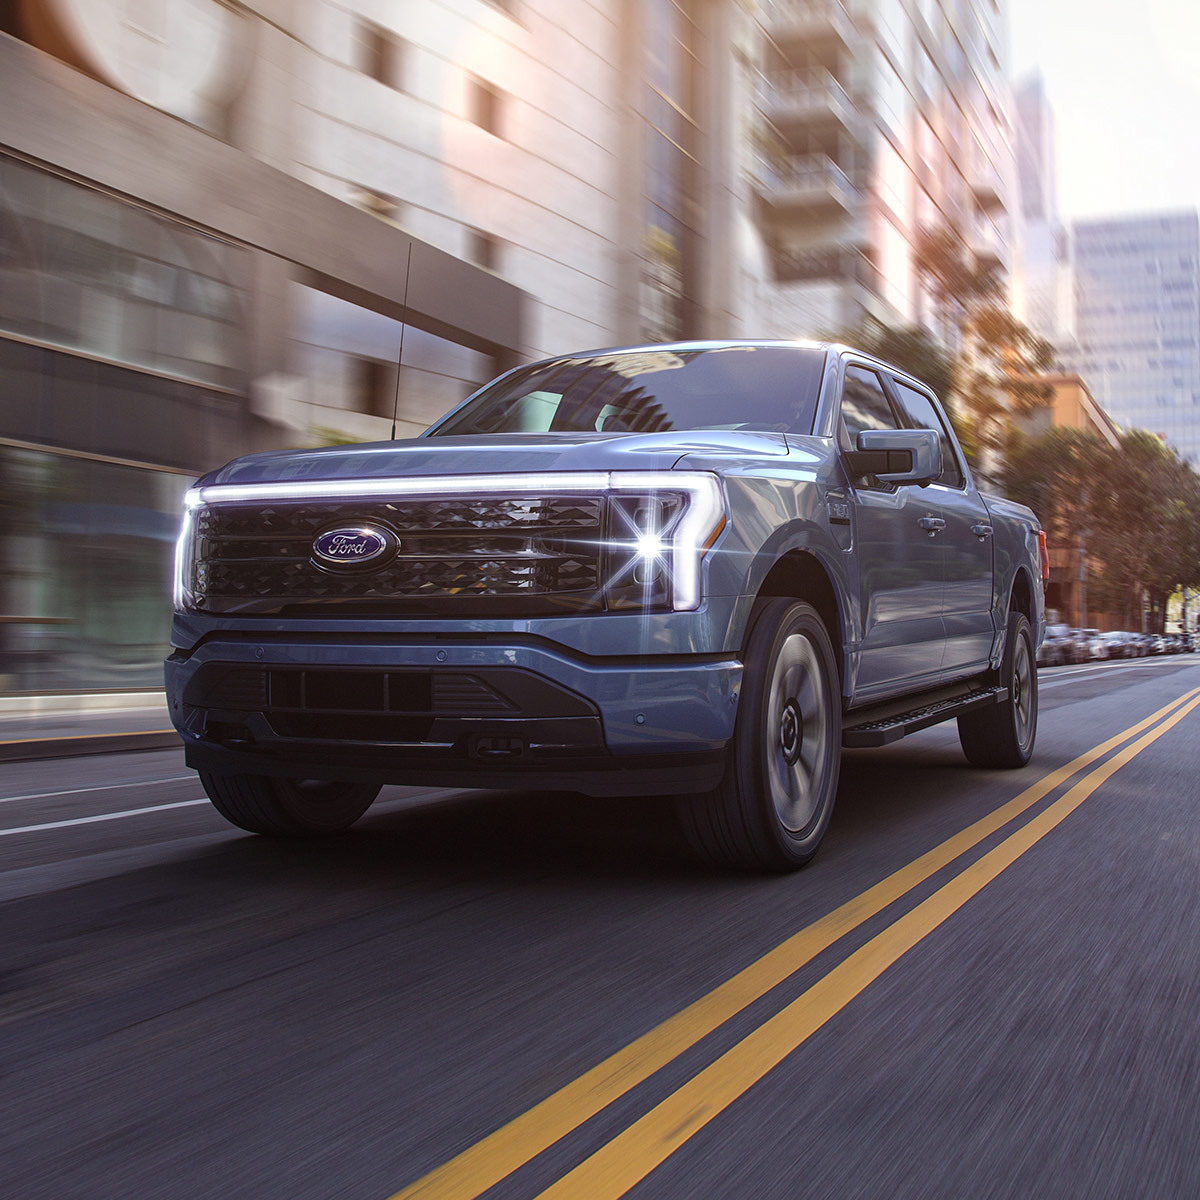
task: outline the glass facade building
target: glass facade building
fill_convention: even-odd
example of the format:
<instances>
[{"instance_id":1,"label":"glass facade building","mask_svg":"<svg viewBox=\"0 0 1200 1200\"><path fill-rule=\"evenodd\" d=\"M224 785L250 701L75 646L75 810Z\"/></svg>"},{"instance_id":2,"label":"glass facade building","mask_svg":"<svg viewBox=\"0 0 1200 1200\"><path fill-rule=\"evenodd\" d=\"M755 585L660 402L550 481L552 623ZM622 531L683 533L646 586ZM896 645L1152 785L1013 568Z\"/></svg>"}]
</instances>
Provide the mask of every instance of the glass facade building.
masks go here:
<instances>
[{"instance_id":1,"label":"glass facade building","mask_svg":"<svg viewBox=\"0 0 1200 1200\"><path fill-rule=\"evenodd\" d=\"M157 688L171 615L164 604L182 496L201 462L218 460L239 438L239 392L245 382L245 253L236 246L25 162L0 156L0 596L0 692Z\"/></svg>"},{"instance_id":2,"label":"glass facade building","mask_svg":"<svg viewBox=\"0 0 1200 1200\"><path fill-rule=\"evenodd\" d=\"M1162 437L1194 465L1200 465L1200 219L1195 211L1076 221L1072 230L1077 344L1063 352L1064 364L1079 372L1108 413L1122 426L1143 428Z\"/></svg>"}]
</instances>

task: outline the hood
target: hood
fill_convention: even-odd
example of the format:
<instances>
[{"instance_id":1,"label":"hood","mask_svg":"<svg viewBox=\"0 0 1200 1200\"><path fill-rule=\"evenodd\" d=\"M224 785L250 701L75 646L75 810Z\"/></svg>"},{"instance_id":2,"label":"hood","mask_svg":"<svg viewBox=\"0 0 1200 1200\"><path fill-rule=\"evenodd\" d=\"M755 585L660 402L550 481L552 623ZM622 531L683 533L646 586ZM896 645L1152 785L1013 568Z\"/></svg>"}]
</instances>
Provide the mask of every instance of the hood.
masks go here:
<instances>
[{"instance_id":1,"label":"hood","mask_svg":"<svg viewBox=\"0 0 1200 1200\"><path fill-rule=\"evenodd\" d=\"M272 452L237 459L202 479L203 485L402 476L459 475L552 471L669 470L688 454L751 456L786 456L789 450L783 434L728 431L682 431L644 434L608 433L515 434L421 438L310 450Z\"/></svg>"}]
</instances>

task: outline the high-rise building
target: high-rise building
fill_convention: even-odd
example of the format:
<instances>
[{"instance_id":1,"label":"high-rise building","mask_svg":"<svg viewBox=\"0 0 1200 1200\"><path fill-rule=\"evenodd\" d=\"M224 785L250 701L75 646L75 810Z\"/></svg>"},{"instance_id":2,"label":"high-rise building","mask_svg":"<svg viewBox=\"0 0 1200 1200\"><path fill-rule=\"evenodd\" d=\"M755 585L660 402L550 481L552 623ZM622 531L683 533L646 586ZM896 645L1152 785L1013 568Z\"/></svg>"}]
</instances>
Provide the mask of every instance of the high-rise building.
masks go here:
<instances>
[{"instance_id":1,"label":"high-rise building","mask_svg":"<svg viewBox=\"0 0 1200 1200\"><path fill-rule=\"evenodd\" d=\"M1023 293L1023 314L1025 322L1037 334L1057 345L1069 341L1073 333L1073 317L1068 239L1057 209L1057 163L1054 116L1039 75L1024 81L1015 92L1015 136L1021 230L1019 282Z\"/></svg>"},{"instance_id":2,"label":"high-rise building","mask_svg":"<svg viewBox=\"0 0 1200 1200\"><path fill-rule=\"evenodd\" d=\"M1062 352L1063 364L1082 375L1098 400L1117 422L1126 427L1140 427L1160 436L1195 465L1200 463L1200 219L1194 210L1074 221L1072 229L1077 344Z\"/></svg>"},{"instance_id":3,"label":"high-rise building","mask_svg":"<svg viewBox=\"0 0 1200 1200\"><path fill-rule=\"evenodd\" d=\"M922 284L915 257L921 230L949 229L959 237L966 256L1011 273L1013 266L1015 167L1008 107L1006 5L1000 0L762 0L764 43L760 59L762 120L755 137L753 175L757 199L757 224L764 249L757 315L764 332L791 336L855 324L868 312L887 320L937 325L938 316Z\"/></svg>"}]
</instances>

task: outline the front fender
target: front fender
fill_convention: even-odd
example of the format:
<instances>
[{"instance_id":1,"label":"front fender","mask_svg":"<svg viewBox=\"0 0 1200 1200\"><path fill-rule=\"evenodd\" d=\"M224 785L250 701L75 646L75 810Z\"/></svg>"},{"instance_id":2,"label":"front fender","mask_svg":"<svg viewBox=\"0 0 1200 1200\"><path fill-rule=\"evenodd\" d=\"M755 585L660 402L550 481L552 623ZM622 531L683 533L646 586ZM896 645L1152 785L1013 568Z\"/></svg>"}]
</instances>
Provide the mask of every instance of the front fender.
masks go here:
<instances>
[{"instance_id":1,"label":"front fender","mask_svg":"<svg viewBox=\"0 0 1200 1200\"><path fill-rule=\"evenodd\" d=\"M730 643L742 645L753 604L771 571L788 555L803 554L813 557L828 579L836 602L840 626L840 638L843 648L857 640L847 553L836 542L829 528L824 489L809 472L726 477L726 486L736 544L730 566L736 568L738 601L733 612Z\"/></svg>"}]
</instances>

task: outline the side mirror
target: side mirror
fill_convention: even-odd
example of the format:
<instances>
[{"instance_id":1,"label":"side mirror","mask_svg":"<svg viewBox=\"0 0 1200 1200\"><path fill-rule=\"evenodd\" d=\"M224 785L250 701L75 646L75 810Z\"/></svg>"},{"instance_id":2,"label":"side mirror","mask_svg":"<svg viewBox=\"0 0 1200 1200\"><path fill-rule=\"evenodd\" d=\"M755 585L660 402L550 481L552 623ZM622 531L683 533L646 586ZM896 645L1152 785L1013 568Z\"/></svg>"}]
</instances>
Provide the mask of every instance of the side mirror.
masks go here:
<instances>
[{"instance_id":1,"label":"side mirror","mask_svg":"<svg viewBox=\"0 0 1200 1200\"><path fill-rule=\"evenodd\" d=\"M845 456L851 474L855 477L873 475L886 483L927 483L940 476L942 468L941 446L938 432L931 430L884 430L862 430L857 437L857 449L849 452Z\"/></svg>"}]
</instances>

